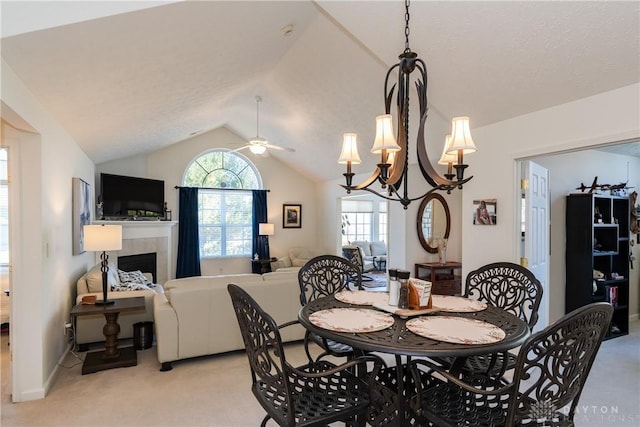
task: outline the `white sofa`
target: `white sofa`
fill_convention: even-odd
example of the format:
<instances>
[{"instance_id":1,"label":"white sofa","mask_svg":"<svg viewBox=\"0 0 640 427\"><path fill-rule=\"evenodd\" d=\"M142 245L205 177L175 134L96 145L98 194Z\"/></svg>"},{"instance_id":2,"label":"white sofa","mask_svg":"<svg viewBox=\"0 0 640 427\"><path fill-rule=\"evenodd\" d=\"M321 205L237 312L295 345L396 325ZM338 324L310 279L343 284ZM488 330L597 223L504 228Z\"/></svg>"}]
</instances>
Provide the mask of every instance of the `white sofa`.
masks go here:
<instances>
[{"instance_id":1,"label":"white sofa","mask_svg":"<svg viewBox=\"0 0 640 427\"><path fill-rule=\"evenodd\" d=\"M151 290L108 291L108 299L115 299L141 296L145 298L145 310L119 313L118 320L120 327L119 340L134 337L133 325L138 322L153 321L153 298L156 293L163 293L162 285L156 284ZM106 322L104 315L82 315L75 318L75 342L81 351L87 350L90 343L106 341L102 330ZM77 290L76 304L81 303L84 296L95 295L98 299L102 299L102 275L99 263L76 281ZM108 275L108 286L120 283L115 265L110 265ZM151 274L145 273L146 278L151 279Z\"/></svg>"},{"instance_id":2,"label":"white sofa","mask_svg":"<svg viewBox=\"0 0 640 427\"><path fill-rule=\"evenodd\" d=\"M300 292L296 271L256 274L243 274L195 277L170 280L164 284L164 293L155 295L153 308L154 314L157 355L162 371L170 370L174 361L200 356L211 355L245 348L227 288L228 284L233 283L238 285L248 292L266 312L272 316L278 324L296 320L300 309ZM301 325L295 325L283 329L281 333L284 341L303 340L305 331Z\"/></svg>"},{"instance_id":3,"label":"white sofa","mask_svg":"<svg viewBox=\"0 0 640 427\"><path fill-rule=\"evenodd\" d=\"M314 256L307 248L301 247L291 247L288 252L288 256L278 258L277 261L271 263L271 268L272 272L298 271L303 266Z\"/></svg>"}]
</instances>

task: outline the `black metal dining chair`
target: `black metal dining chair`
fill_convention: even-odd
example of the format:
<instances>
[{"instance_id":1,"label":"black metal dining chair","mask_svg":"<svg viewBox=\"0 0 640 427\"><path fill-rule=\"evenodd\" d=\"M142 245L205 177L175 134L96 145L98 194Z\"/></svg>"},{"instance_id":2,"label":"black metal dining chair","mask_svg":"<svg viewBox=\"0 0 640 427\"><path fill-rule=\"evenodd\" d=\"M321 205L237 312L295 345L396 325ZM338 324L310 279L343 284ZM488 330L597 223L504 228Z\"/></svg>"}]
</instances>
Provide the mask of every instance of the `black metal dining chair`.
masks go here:
<instances>
[{"instance_id":1,"label":"black metal dining chair","mask_svg":"<svg viewBox=\"0 0 640 427\"><path fill-rule=\"evenodd\" d=\"M482 301L511 313L527 323L531 330L538 321L538 313L543 291L541 283L530 270L517 264L509 262L499 262L486 265L467 274L464 297ZM510 352L504 352L473 356L466 358L463 365L456 368L467 374L486 374L496 377L501 377L515 366L516 356ZM455 362L454 358L437 358L438 362L448 368L452 367Z\"/></svg>"},{"instance_id":2,"label":"black metal dining chair","mask_svg":"<svg viewBox=\"0 0 640 427\"><path fill-rule=\"evenodd\" d=\"M234 284L228 284L228 289L243 339L250 367L252 382L251 390L267 414L260 425L264 427L270 418L281 426L324 426L334 422L341 421L363 425L368 417L372 417L371 405L380 400L379 393L371 393L380 388L374 380L383 364L379 358L370 356L355 358L339 366L325 360L314 361L310 359L306 365L294 367L286 359L278 325L245 290ZM286 326L298 323L289 321Z\"/></svg>"},{"instance_id":3,"label":"black metal dining chair","mask_svg":"<svg viewBox=\"0 0 640 427\"><path fill-rule=\"evenodd\" d=\"M523 425L572 426L575 412L581 393L598 350L607 332L613 313L613 307L607 303L594 303L571 312L549 327L529 337L523 345L517 357L512 381L505 385L498 378L478 374L462 376L452 375L443 368L427 360L416 359L409 363L417 389L411 403L419 425L450 426L519 426Z\"/></svg>"},{"instance_id":4,"label":"black metal dining chair","mask_svg":"<svg viewBox=\"0 0 640 427\"><path fill-rule=\"evenodd\" d=\"M362 290L361 273L358 267L344 258L333 255L320 255L309 260L298 272L298 279L300 290L300 302L303 307L309 302L325 296L329 296L341 291L351 289ZM305 338L305 351L308 358L312 359L309 347L309 341L317 344L323 351L317 358L321 358L327 355L351 358L355 356L355 350L348 345L324 338L307 331Z\"/></svg>"},{"instance_id":5,"label":"black metal dining chair","mask_svg":"<svg viewBox=\"0 0 640 427\"><path fill-rule=\"evenodd\" d=\"M364 261L361 250L358 246L343 246L342 251L343 257L353 264L357 266L360 271L362 281L373 281L373 278L364 274L365 273L364 269L365 269Z\"/></svg>"}]
</instances>

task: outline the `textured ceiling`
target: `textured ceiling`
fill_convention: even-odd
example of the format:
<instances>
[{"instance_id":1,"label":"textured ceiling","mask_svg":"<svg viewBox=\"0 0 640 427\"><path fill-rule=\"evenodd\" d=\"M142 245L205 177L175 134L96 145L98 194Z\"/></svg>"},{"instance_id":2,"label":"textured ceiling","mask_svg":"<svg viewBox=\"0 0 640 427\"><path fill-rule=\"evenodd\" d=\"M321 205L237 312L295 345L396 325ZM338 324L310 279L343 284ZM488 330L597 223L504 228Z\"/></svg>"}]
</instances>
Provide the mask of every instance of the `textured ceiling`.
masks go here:
<instances>
[{"instance_id":1,"label":"textured ceiling","mask_svg":"<svg viewBox=\"0 0 640 427\"><path fill-rule=\"evenodd\" d=\"M247 140L256 134L254 95L261 94L260 135L274 143L297 149L295 153L275 152L271 154L320 181L339 177L343 168L336 163L343 131L358 131L365 171L376 163L366 147L373 136L373 117L383 111L382 94L384 74L404 47L404 6L399 1L256 1L182 1L153 7L141 2L2 2L2 57L49 112L57 118L96 164L154 150L187 139L191 134L226 126ZM474 128L638 82L640 78L640 2L607 1L473 2L414 0L411 6L410 47L426 60L429 70L429 100L432 110L447 120L456 115L470 115ZM282 36L280 29L289 23L295 27L292 35Z\"/></svg>"}]
</instances>

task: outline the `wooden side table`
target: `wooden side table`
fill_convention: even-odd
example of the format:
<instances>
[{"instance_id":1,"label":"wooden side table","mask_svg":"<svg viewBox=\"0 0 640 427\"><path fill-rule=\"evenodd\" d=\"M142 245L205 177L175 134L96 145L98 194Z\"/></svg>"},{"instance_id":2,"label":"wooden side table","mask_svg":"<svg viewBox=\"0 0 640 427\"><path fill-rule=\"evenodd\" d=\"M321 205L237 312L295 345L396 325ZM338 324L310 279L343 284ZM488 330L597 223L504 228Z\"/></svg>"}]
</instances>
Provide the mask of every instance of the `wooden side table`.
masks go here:
<instances>
[{"instance_id":1,"label":"wooden side table","mask_svg":"<svg viewBox=\"0 0 640 427\"><path fill-rule=\"evenodd\" d=\"M271 263L277 261L277 258L271 258L269 259L261 259L257 260L255 259L251 259L252 269L252 273L259 274L263 274L271 272Z\"/></svg>"},{"instance_id":2,"label":"wooden side table","mask_svg":"<svg viewBox=\"0 0 640 427\"><path fill-rule=\"evenodd\" d=\"M432 293L442 295L457 295L461 294L461 276L455 274L455 269L462 269L462 264L454 261L449 261L444 264L438 263L415 263L415 277L432 282ZM422 270L427 270L426 274L420 274Z\"/></svg>"},{"instance_id":3,"label":"wooden side table","mask_svg":"<svg viewBox=\"0 0 640 427\"><path fill-rule=\"evenodd\" d=\"M137 354L134 347L130 347L118 348L117 336L120 331L120 326L117 321L119 313L127 311L145 310L145 301L144 297L115 299L114 304L103 306L99 306L92 304L78 304L73 307L70 314L74 317L86 315L104 314L106 321L103 331L106 339L105 344L105 350L90 352L87 353L82 367L82 374L84 375L108 369L133 366L137 365Z\"/></svg>"}]
</instances>

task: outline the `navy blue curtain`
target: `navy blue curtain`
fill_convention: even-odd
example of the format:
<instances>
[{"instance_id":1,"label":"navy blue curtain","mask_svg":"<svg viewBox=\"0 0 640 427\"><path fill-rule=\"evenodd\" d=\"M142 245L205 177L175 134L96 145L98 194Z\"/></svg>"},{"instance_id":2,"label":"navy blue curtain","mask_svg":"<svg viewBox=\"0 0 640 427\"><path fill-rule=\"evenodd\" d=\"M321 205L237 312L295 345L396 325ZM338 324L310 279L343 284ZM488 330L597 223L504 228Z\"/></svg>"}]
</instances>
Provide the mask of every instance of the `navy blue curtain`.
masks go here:
<instances>
[{"instance_id":1,"label":"navy blue curtain","mask_svg":"<svg viewBox=\"0 0 640 427\"><path fill-rule=\"evenodd\" d=\"M192 277L201 275L199 247L198 205L198 188L182 187L179 190L179 229L176 278Z\"/></svg>"},{"instance_id":2,"label":"navy blue curtain","mask_svg":"<svg viewBox=\"0 0 640 427\"><path fill-rule=\"evenodd\" d=\"M268 236L259 236L259 223L267 223L267 190L252 190L253 201L252 208L252 220L253 226L252 230L253 246L253 254L258 254L259 259L269 259L270 257L268 243Z\"/></svg>"}]
</instances>

